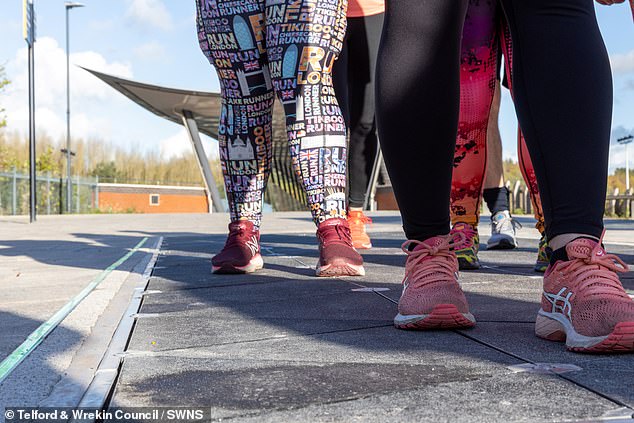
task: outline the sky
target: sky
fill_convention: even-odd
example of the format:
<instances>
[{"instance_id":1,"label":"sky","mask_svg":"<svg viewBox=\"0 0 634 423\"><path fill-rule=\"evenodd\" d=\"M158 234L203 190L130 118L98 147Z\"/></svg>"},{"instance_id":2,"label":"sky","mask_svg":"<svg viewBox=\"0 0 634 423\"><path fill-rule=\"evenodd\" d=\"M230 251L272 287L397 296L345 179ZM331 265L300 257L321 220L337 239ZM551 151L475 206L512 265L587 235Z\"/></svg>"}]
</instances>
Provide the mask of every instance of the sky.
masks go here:
<instances>
[{"instance_id":1,"label":"sky","mask_svg":"<svg viewBox=\"0 0 634 423\"><path fill-rule=\"evenodd\" d=\"M84 0L85 7L72 9L70 13L71 123L73 137L96 138L125 148L157 152L167 158L189 152L192 147L182 126L164 120L145 110L83 70L78 65L142 82L200 91L220 91L215 72L199 49L195 29L195 3L190 0ZM65 9L63 0L34 0L37 19L37 41L35 45L36 81L36 123L38 132L63 141L66 128L66 90ZM629 6L625 3L609 7L597 5L597 17L611 58L614 80L614 108L610 170L625 165L624 147L616 143L617 138L634 133L634 26ZM22 37L22 0L0 0L0 63L5 65L8 77L12 82L0 99L0 107L6 109L9 131L28 132L27 55L26 43ZM516 120L510 96L504 89L500 124L505 158L516 159ZM216 142L204 136L205 148L211 152L217 150ZM634 162L634 144L630 145L630 162Z\"/></svg>"}]
</instances>

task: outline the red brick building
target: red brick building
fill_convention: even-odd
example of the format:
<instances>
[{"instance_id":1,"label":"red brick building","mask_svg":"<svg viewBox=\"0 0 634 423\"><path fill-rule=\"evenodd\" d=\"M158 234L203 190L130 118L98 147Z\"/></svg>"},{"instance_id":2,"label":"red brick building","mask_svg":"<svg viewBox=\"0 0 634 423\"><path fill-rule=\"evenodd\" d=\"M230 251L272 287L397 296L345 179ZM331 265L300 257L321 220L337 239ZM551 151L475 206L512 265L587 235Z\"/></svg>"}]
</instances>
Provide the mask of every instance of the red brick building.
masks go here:
<instances>
[{"instance_id":1,"label":"red brick building","mask_svg":"<svg viewBox=\"0 0 634 423\"><path fill-rule=\"evenodd\" d=\"M159 213L208 213L211 209L211 204L203 187L192 187L122 184L99 183L98 188L98 206L100 210L114 212Z\"/></svg>"}]
</instances>

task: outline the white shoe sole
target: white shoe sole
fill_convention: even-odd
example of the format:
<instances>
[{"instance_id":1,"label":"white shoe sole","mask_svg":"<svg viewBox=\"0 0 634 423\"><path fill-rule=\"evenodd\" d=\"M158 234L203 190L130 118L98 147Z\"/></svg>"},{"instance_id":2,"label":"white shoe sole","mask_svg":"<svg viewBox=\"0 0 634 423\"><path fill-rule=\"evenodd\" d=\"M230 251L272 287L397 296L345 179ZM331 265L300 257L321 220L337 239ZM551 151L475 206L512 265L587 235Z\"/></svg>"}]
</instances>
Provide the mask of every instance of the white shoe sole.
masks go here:
<instances>
[{"instance_id":1,"label":"white shoe sole","mask_svg":"<svg viewBox=\"0 0 634 423\"><path fill-rule=\"evenodd\" d=\"M460 313L456 306L452 304L439 304L434 307L431 313L419 315L403 315L399 313L394 319L394 326L400 329L426 330L441 329L452 329L469 328L475 326L476 322L474 316L470 313Z\"/></svg>"},{"instance_id":2,"label":"white shoe sole","mask_svg":"<svg viewBox=\"0 0 634 423\"><path fill-rule=\"evenodd\" d=\"M565 341L567 349L579 352L608 353L613 353L634 352L634 322L622 322L618 323L609 335L593 337L585 336L576 332L571 322L564 316L560 313L550 313L539 309L535 327L535 332L538 337L554 341Z\"/></svg>"},{"instance_id":3,"label":"white shoe sole","mask_svg":"<svg viewBox=\"0 0 634 423\"><path fill-rule=\"evenodd\" d=\"M321 277L355 276L365 276L365 271L363 265L353 265L346 262L342 260L343 261L336 261L333 263L322 266L317 265L316 270L316 276Z\"/></svg>"},{"instance_id":4,"label":"white shoe sole","mask_svg":"<svg viewBox=\"0 0 634 423\"><path fill-rule=\"evenodd\" d=\"M247 265L243 266L235 266L229 263L225 264L221 266L212 266L212 273L219 274L240 274L251 273L263 268L264 263L262 258L260 254L256 254L250 261Z\"/></svg>"},{"instance_id":5,"label":"white shoe sole","mask_svg":"<svg viewBox=\"0 0 634 423\"><path fill-rule=\"evenodd\" d=\"M518 243L514 237L502 235L495 237L491 237L487 242L487 250L492 249L513 249L518 247Z\"/></svg>"}]
</instances>

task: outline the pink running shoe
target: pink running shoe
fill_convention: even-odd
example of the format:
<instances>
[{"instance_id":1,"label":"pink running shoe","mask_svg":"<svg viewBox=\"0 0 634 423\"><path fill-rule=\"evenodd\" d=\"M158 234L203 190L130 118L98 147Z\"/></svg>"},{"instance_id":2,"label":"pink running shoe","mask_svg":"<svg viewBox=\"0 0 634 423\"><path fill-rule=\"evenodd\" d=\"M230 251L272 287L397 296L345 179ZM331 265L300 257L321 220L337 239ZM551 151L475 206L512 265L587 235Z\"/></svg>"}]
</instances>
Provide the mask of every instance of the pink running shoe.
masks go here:
<instances>
[{"instance_id":1,"label":"pink running shoe","mask_svg":"<svg viewBox=\"0 0 634 423\"><path fill-rule=\"evenodd\" d=\"M473 327L476 323L474 316L470 313L466 298L458 282L458 263L453 249L454 244L461 245L466 241L463 234L459 243L451 242L451 236L441 236L429 238L423 242L412 240L406 241L402 246L402 250L408 255L403 283L403 291L398 304L398 314L394 319L394 324L397 328L422 330L433 329L452 329ZM409 245L415 245L413 252L408 249Z\"/></svg>"},{"instance_id":2,"label":"pink running shoe","mask_svg":"<svg viewBox=\"0 0 634 423\"><path fill-rule=\"evenodd\" d=\"M568 349L576 352L610 353L634 352L634 302L628 295L620 283L617 273L627 272L628 266L616 256L605 252L600 243L589 239L579 238L569 243L565 248L570 261L559 261L553 265L549 266L544 276L544 290L540 309L536 321L535 331L537 336L554 341L565 341Z\"/></svg>"},{"instance_id":3,"label":"pink running shoe","mask_svg":"<svg viewBox=\"0 0 634 423\"><path fill-rule=\"evenodd\" d=\"M319 249L320 257L316 269L316 275L325 277L344 276L361 276L365 275L365 271L363 267L363 259L353 247L350 229L346 220L337 218L334 218L326 220L320 224L317 231L317 235L319 242Z\"/></svg>"},{"instance_id":4,"label":"pink running shoe","mask_svg":"<svg viewBox=\"0 0 634 423\"><path fill-rule=\"evenodd\" d=\"M259 239L260 233L253 223L247 220L240 220L229 223L229 234L226 242L221 252L212 258L212 273L227 274L240 274L253 272L263 267L263 260L260 253L260 248Z\"/></svg>"}]
</instances>

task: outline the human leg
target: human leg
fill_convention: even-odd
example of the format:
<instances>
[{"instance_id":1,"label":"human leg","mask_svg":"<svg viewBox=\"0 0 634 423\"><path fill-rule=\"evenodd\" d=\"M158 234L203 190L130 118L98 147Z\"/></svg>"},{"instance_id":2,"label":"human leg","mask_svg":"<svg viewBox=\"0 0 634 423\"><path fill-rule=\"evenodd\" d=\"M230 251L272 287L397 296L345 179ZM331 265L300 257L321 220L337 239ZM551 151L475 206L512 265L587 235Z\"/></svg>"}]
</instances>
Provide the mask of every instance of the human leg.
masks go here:
<instances>
[{"instance_id":1,"label":"human leg","mask_svg":"<svg viewBox=\"0 0 634 423\"><path fill-rule=\"evenodd\" d=\"M620 284L617 273L626 271L627 266L615 256L605 252L599 242L602 237L612 99L612 84L608 57L596 21L593 2L589 0L535 0L530 2L503 0L513 40L513 81L516 108L535 169L543 204L547 236L554 250L552 261L544 277L544 294L536 325L536 335L553 340L565 340L569 349L588 352L634 352L634 303ZM577 70L572 75L568 69Z\"/></svg>"},{"instance_id":2,"label":"human leg","mask_svg":"<svg viewBox=\"0 0 634 423\"><path fill-rule=\"evenodd\" d=\"M349 205L348 222L351 229L353 244L357 249L371 248L371 241L366 231L366 224L372 221L362 212L370 176L376 155L377 143L375 117L374 87L376 60L383 22L383 13L375 15L348 19L348 27L342 55L335 64L334 73L335 86L340 104L347 105L344 114L349 130L349 148L348 195Z\"/></svg>"},{"instance_id":3,"label":"human leg","mask_svg":"<svg viewBox=\"0 0 634 423\"><path fill-rule=\"evenodd\" d=\"M468 7L463 31L460 66L460 116L455 149L451 196L451 213L452 233L461 232L468 238L466 244L456 252L461 270L479 269L480 265L477 254L479 250L479 240L478 227L483 186L488 159L487 142L488 123L490 119L497 70L499 44L497 33L498 6L496 2L483 2L471 0Z\"/></svg>"},{"instance_id":4,"label":"human leg","mask_svg":"<svg viewBox=\"0 0 634 423\"><path fill-rule=\"evenodd\" d=\"M223 250L212 259L212 270L217 273L248 273L263 267L259 243L259 228L261 220L263 197L271 166L271 114L274 97L264 48L262 42L262 32L251 23L262 19L261 1L251 0L243 13L237 13L231 8L225 8L223 0L212 3L197 0L197 24L199 40L202 51L217 71L222 90L222 103L218 139L221 163L231 218L230 233Z\"/></svg>"},{"instance_id":5,"label":"human leg","mask_svg":"<svg viewBox=\"0 0 634 423\"><path fill-rule=\"evenodd\" d=\"M467 5L466 0L448 2L440 0L400 0L388 3L377 68L377 104L376 109L379 138L403 221L403 225L407 238L421 241L434 236L448 234L450 229L449 208L452 168L459 113L460 51L461 34ZM437 48L442 42L443 48Z\"/></svg>"},{"instance_id":6,"label":"human leg","mask_svg":"<svg viewBox=\"0 0 634 423\"><path fill-rule=\"evenodd\" d=\"M403 290L394 324L400 328L417 329L469 327L476 323L469 311L465 297L456 280L458 264L452 249L455 245L449 237L449 201L451 189L451 177L460 101L459 86L460 45L462 28L468 2L464 0L400 0L388 3L377 68L377 119L379 138L402 217L405 233L409 240L402 246L408 255ZM457 236L456 245L465 240L462 236Z\"/></svg>"},{"instance_id":7,"label":"human leg","mask_svg":"<svg viewBox=\"0 0 634 423\"><path fill-rule=\"evenodd\" d=\"M313 219L318 226L318 236L320 243L320 260L317 270L318 276L360 275L364 273L361 256L352 248L349 228L345 219L347 211L346 193L346 126L335 95L332 80L332 67L341 50L346 26L345 15L347 1L329 2L295 1L289 0L284 4L267 4L266 23L267 52L270 64L272 81L276 92L285 109L287 137L296 172L306 193Z\"/></svg>"},{"instance_id":8,"label":"human leg","mask_svg":"<svg viewBox=\"0 0 634 423\"><path fill-rule=\"evenodd\" d=\"M499 129L498 121L501 99L501 89L499 77L495 83L495 90L488 124L487 139L487 166L485 182L482 196L491 214L491 235L487 241L487 249L511 249L517 247L516 228L521 225L511 217L509 206L509 192L504 183L504 175L502 153L502 142Z\"/></svg>"}]
</instances>

